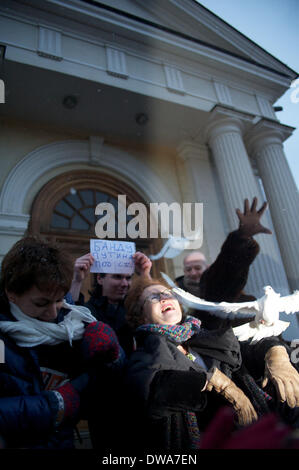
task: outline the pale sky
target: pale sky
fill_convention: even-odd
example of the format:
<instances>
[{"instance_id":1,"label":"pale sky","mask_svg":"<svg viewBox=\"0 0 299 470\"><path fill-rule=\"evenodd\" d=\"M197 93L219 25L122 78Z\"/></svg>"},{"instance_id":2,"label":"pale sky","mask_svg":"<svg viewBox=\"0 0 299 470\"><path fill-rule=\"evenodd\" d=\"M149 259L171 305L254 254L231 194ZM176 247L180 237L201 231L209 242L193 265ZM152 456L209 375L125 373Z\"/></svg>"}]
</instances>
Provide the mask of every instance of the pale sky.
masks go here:
<instances>
[{"instance_id":1,"label":"pale sky","mask_svg":"<svg viewBox=\"0 0 299 470\"><path fill-rule=\"evenodd\" d=\"M295 71L299 74L299 0L198 0L202 5L224 20ZM275 104L275 106L283 106L283 111L277 113L277 117L282 124L289 125L296 128L291 137L284 142L284 148L288 162L295 180L299 189L299 79L296 85L298 92L295 96L297 103L291 102L291 94L293 91L293 97L295 88L291 88Z\"/></svg>"}]
</instances>

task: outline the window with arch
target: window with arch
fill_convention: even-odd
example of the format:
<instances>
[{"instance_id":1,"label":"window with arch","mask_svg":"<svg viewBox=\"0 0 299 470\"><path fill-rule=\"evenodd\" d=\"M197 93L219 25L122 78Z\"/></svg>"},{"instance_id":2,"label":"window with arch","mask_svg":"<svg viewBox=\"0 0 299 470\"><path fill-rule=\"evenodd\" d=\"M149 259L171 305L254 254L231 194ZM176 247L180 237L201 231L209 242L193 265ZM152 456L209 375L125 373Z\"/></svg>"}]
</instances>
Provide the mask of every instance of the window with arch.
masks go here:
<instances>
[{"instance_id":1,"label":"window with arch","mask_svg":"<svg viewBox=\"0 0 299 470\"><path fill-rule=\"evenodd\" d=\"M144 199L132 188L126 183L110 175L95 171L87 171L75 170L59 175L51 180L40 190L32 204L28 234L40 235L57 242L73 255L74 259L89 252L89 239L96 238L95 225L99 217L95 213L95 208L99 202L110 202L114 207L117 217L118 200L118 195L126 195L127 206L133 202L141 202L146 205ZM161 249L163 243L162 239L135 238L136 249L142 251L148 255L156 253ZM152 276L159 276L160 272L166 270L165 261L161 259L153 263ZM134 216L127 216L127 221ZM116 232L117 234L117 218L116 216ZM84 291L88 292L87 286Z\"/></svg>"},{"instance_id":2,"label":"window with arch","mask_svg":"<svg viewBox=\"0 0 299 470\"><path fill-rule=\"evenodd\" d=\"M71 187L69 193L61 198L54 207L50 223L50 228L55 230L56 229L93 232L97 221L100 217L95 214L95 209L98 204L103 202L112 204L115 211L115 228L117 233L118 226L117 222L118 210L118 202L117 198L94 188L77 189L73 187ZM127 223L133 216L127 214Z\"/></svg>"}]
</instances>

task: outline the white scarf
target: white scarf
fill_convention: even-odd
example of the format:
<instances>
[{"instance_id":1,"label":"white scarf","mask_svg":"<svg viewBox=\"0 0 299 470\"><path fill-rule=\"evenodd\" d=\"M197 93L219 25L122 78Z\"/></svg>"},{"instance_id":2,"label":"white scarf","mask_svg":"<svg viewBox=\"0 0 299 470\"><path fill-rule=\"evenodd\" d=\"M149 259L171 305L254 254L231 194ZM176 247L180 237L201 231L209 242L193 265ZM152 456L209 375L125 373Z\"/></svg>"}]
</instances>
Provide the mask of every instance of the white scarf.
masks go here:
<instances>
[{"instance_id":1,"label":"white scarf","mask_svg":"<svg viewBox=\"0 0 299 470\"><path fill-rule=\"evenodd\" d=\"M70 305L64 301L63 307L71 310L66 315L63 320L59 323L44 322L24 314L15 303L10 302L10 310L12 314L18 321L4 321L0 322L0 331L13 338L17 345L21 347L34 347L43 344L54 345L68 340L71 346L73 340L78 340L82 338L85 327L83 322L89 323L97 321L88 308L81 306Z\"/></svg>"}]
</instances>

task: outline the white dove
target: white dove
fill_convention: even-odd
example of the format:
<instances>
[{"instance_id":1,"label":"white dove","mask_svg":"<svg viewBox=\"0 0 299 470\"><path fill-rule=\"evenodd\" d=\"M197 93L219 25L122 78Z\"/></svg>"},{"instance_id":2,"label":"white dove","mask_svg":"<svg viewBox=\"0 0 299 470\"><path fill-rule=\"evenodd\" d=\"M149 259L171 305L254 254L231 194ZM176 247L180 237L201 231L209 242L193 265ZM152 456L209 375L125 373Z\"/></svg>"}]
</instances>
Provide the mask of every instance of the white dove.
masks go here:
<instances>
[{"instance_id":1,"label":"white dove","mask_svg":"<svg viewBox=\"0 0 299 470\"><path fill-rule=\"evenodd\" d=\"M159 259L163 257L168 258L173 258L177 256L186 249L188 249L192 242L198 239L198 233L192 237L188 238L181 237L177 237L170 235L168 239L161 249L157 254L149 256L151 260L155 260Z\"/></svg>"},{"instance_id":2,"label":"white dove","mask_svg":"<svg viewBox=\"0 0 299 470\"><path fill-rule=\"evenodd\" d=\"M248 324L235 327L233 330L239 341L244 341L252 337L251 342L252 343L256 342L265 337L273 336L277 336L287 329L290 323L280 320L279 317L280 312L284 312L288 314L299 312L299 291L297 290L291 295L281 297L280 294L275 292L271 286L266 286L264 289L265 295L256 301L259 307L254 320Z\"/></svg>"},{"instance_id":3,"label":"white dove","mask_svg":"<svg viewBox=\"0 0 299 470\"><path fill-rule=\"evenodd\" d=\"M219 318L233 320L242 320L247 323L232 329L240 342L252 338L252 342L257 341L264 337L272 336L276 336L283 332L289 325L289 322L279 320L279 313L284 312L287 314L299 312L299 290L290 295L281 297L280 294L275 292L271 286L264 287L265 295L258 300L247 302L233 303L225 302L215 303L206 301L189 293L178 287L175 284L166 274L161 272L161 274L172 288L172 290L183 304L189 308L199 310L204 310L208 311L213 315Z\"/></svg>"}]
</instances>

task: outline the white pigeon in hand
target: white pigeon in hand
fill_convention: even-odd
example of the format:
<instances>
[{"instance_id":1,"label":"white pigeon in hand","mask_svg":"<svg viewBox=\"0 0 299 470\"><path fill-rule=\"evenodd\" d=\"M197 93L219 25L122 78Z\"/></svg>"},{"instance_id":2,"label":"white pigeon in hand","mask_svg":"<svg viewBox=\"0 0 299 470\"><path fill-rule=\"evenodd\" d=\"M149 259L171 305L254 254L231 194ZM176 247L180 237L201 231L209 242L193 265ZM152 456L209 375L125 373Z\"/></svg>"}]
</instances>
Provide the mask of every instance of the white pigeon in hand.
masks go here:
<instances>
[{"instance_id":1,"label":"white pigeon in hand","mask_svg":"<svg viewBox=\"0 0 299 470\"><path fill-rule=\"evenodd\" d=\"M252 337L251 342L252 343L256 342L263 338L271 336L277 336L287 329L290 323L280 320L279 317L280 312L284 312L288 314L299 312L299 290L290 295L281 297L280 294L275 292L271 286L264 287L265 295L259 299L257 301L259 307L254 320L248 324L235 327L233 330L239 341L245 341Z\"/></svg>"}]
</instances>

